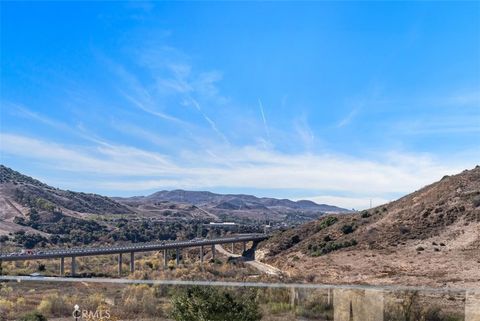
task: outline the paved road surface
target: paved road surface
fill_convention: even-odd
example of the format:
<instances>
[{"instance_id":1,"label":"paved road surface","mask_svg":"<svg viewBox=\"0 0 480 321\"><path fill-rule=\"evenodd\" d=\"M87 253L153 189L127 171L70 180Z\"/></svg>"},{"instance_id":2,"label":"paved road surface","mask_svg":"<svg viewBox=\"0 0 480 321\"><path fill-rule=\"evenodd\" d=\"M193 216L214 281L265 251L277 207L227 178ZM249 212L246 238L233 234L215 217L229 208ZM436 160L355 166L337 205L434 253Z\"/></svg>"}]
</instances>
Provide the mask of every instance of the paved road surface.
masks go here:
<instances>
[{"instance_id":1,"label":"paved road surface","mask_svg":"<svg viewBox=\"0 0 480 321\"><path fill-rule=\"evenodd\" d=\"M198 239L182 241L140 243L125 245L118 245L98 247L84 247L74 248L50 249L41 251L37 250L32 254L8 253L0 253L0 261L14 261L59 258L64 257L71 257L90 256L125 253L142 252L186 248L230 243L256 241L261 241L268 237L264 234L239 234L241 235L211 239Z\"/></svg>"},{"instance_id":2,"label":"paved road surface","mask_svg":"<svg viewBox=\"0 0 480 321\"><path fill-rule=\"evenodd\" d=\"M254 261L246 261L245 263L253 267L263 273L265 273L270 275L274 275L279 276L282 272L281 270L277 268L267 264L261 262L256 260L252 260ZM241 255L235 254L228 251L221 245L215 245L216 250L226 256L233 257L241 257Z\"/></svg>"}]
</instances>

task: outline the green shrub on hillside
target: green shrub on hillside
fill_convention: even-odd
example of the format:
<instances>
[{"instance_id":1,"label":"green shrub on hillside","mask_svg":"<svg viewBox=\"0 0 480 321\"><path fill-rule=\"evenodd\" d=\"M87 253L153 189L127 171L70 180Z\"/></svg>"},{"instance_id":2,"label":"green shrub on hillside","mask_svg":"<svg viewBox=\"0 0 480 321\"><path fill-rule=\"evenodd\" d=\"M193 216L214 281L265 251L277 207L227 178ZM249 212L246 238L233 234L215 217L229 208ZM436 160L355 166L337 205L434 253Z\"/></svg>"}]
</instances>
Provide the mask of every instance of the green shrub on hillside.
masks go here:
<instances>
[{"instance_id":1,"label":"green shrub on hillside","mask_svg":"<svg viewBox=\"0 0 480 321\"><path fill-rule=\"evenodd\" d=\"M370 211L365 210L361 212L361 217L363 218L367 218L371 216L372 215L368 212Z\"/></svg>"},{"instance_id":2,"label":"green shrub on hillside","mask_svg":"<svg viewBox=\"0 0 480 321\"><path fill-rule=\"evenodd\" d=\"M312 245L311 243L308 247L309 253L312 256L319 256L324 255L337 250L348 247L354 246L358 244L356 240L352 239L353 240L342 242L323 242L317 245Z\"/></svg>"},{"instance_id":3,"label":"green shrub on hillside","mask_svg":"<svg viewBox=\"0 0 480 321\"><path fill-rule=\"evenodd\" d=\"M338 221L338 218L334 216L330 216L320 221L320 222L317 227L318 227L318 230L321 230L326 228L334 224Z\"/></svg>"},{"instance_id":4,"label":"green shrub on hillside","mask_svg":"<svg viewBox=\"0 0 480 321\"><path fill-rule=\"evenodd\" d=\"M348 234L352 233L355 229L353 225L354 224L346 224L344 225L343 225L341 229L344 234Z\"/></svg>"},{"instance_id":5,"label":"green shrub on hillside","mask_svg":"<svg viewBox=\"0 0 480 321\"><path fill-rule=\"evenodd\" d=\"M36 245L44 246L48 240L48 239L43 236L39 234L31 234L21 230L22 231L18 231L13 234L13 241L19 244L28 249L34 248Z\"/></svg>"}]
</instances>

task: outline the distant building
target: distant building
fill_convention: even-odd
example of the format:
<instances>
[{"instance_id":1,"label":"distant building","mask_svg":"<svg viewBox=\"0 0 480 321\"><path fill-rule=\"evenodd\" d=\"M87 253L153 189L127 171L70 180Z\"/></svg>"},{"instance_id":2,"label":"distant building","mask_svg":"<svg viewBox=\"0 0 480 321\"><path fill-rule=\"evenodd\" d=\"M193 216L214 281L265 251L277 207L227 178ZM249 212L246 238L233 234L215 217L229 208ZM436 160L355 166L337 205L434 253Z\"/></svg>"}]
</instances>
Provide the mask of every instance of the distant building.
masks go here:
<instances>
[{"instance_id":1,"label":"distant building","mask_svg":"<svg viewBox=\"0 0 480 321\"><path fill-rule=\"evenodd\" d=\"M209 226L234 226L239 225L233 222L211 222L210 221Z\"/></svg>"},{"instance_id":2,"label":"distant building","mask_svg":"<svg viewBox=\"0 0 480 321\"><path fill-rule=\"evenodd\" d=\"M204 228L214 231L225 230L229 230L234 232L238 232L239 230L240 225L236 223L232 222L211 222L208 224L203 224Z\"/></svg>"}]
</instances>

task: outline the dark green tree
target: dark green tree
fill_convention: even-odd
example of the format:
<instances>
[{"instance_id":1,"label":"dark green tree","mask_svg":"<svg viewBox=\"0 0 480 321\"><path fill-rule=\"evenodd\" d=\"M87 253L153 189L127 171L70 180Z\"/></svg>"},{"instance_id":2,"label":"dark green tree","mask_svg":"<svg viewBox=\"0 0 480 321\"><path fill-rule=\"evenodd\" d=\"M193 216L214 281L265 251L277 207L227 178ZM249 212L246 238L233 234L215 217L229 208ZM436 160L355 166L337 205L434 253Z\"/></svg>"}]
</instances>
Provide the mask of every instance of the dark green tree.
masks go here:
<instances>
[{"instance_id":1,"label":"dark green tree","mask_svg":"<svg viewBox=\"0 0 480 321\"><path fill-rule=\"evenodd\" d=\"M238 291L234 293L226 290L222 290L212 287L192 287L175 294L172 298L172 308L171 316L174 320L179 321L257 321L261 319L261 315L256 298L253 292L238 293Z\"/></svg>"}]
</instances>

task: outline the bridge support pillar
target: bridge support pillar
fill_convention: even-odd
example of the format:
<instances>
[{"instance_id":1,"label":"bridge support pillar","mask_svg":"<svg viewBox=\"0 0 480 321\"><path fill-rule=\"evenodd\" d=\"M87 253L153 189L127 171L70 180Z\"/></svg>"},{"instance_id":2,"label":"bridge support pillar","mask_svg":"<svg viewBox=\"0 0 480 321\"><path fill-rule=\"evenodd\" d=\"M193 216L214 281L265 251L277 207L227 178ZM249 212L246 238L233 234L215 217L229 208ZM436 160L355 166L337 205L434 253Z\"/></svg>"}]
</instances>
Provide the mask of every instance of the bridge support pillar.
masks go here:
<instances>
[{"instance_id":1,"label":"bridge support pillar","mask_svg":"<svg viewBox=\"0 0 480 321\"><path fill-rule=\"evenodd\" d=\"M180 263L180 249L178 248L176 248L176 265L178 266Z\"/></svg>"},{"instance_id":2,"label":"bridge support pillar","mask_svg":"<svg viewBox=\"0 0 480 321\"><path fill-rule=\"evenodd\" d=\"M76 257L74 256L72 256L71 263L71 276L75 276L76 274Z\"/></svg>"},{"instance_id":3,"label":"bridge support pillar","mask_svg":"<svg viewBox=\"0 0 480 321\"><path fill-rule=\"evenodd\" d=\"M291 288L290 299L290 305L291 307L295 307L296 303L298 300L298 294L295 288L293 287Z\"/></svg>"},{"instance_id":4,"label":"bridge support pillar","mask_svg":"<svg viewBox=\"0 0 480 321\"><path fill-rule=\"evenodd\" d=\"M211 247L212 255L212 259L215 260L215 253L216 255L215 250L215 244L212 244Z\"/></svg>"},{"instance_id":5,"label":"bridge support pillar","mask_svg":"<svg viewBox=\"0 0 480 321\"><path fill-rule=\"evenodd\" d=\"M243 240L242 247L243 245L243 249L242 253L246 251L246 242L244 241Z\"/></svg>"},{"instance_id":6,"label":"bridge support pillar","mask_svg":"<svg viewBox=\"0 0 480 321\"><path fill-rule=\"evenodd\" d=\"M130 255L130 272L133 273L135 269L135 265L134 252L131 252Z\"/></svg>"},{"instance_id":7,"label":"bridge support pillar","mask_svg":"<svg viewBox=\"0 0 480 321\"><path fill-rule=\"evenodd\" d=\"M200 260L202 264L204 261L204 249L203 244L200 248Z\"/></svg>"},{"instance_id":8,"label":"bridge support pillar","mask_svg":"<svg viewBox=\"0 0 480 321\"><path fill-rule=\"evenodd\" d=\"M122 253L119 253L118 260L118 275L121 276L122 274Z\"/></svg>"},{"instance_id":9,"label":"bridge support pillar","mask_svg":"<svg viewBox=\"0 0 480 321\"><path fill-rule=\"evenodd\" d=\"M64 276L65 272L64 267L64 257L61 257L60 262L60 275L63 276Z\"/></svg>"},{"instance_id":10,"label":"bridge support pillar","mask_svg":"<svg viewBox=\"0 0 480 321\"><path fill-rule=\"evenodd\" d=\"M476 293L471 291L467 291L465 298L465 321L471 321L480 320L480 293Z\"/></svg>"},{"instance_id":11,"label":"bridge support pillar","mask_svg":"<svg viewBox=\"0 0 480 321\"><path fill-rule=\"evenodd\" d=\"M167 255L168 253L166 249L163 250L164 267L165 268L169 267L168 266L168 257Z\"/></svg>"}]
</instances>

